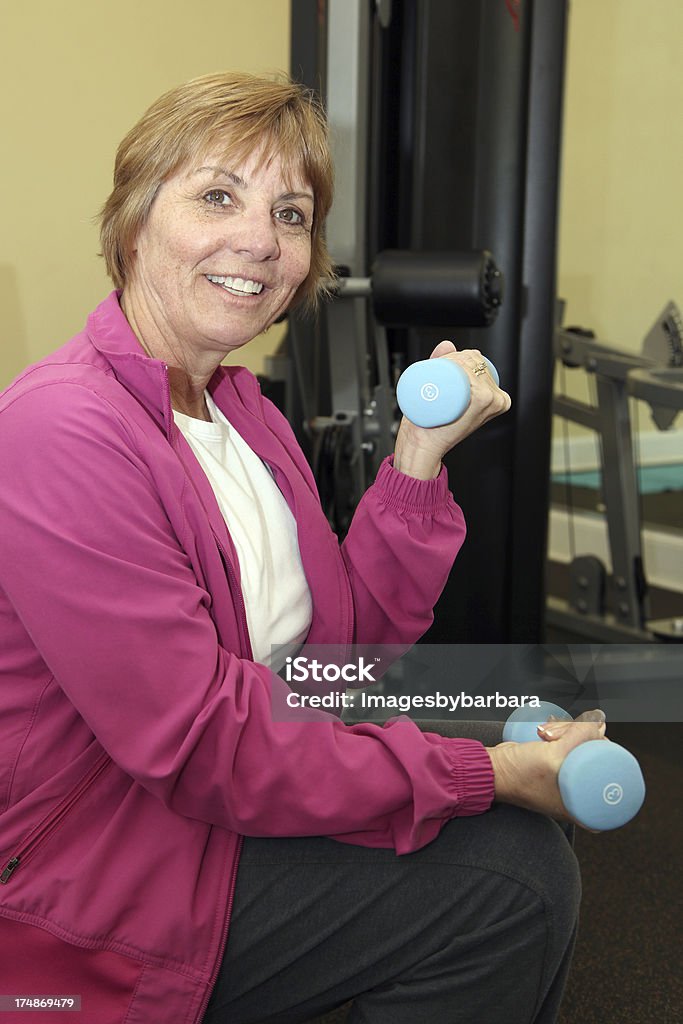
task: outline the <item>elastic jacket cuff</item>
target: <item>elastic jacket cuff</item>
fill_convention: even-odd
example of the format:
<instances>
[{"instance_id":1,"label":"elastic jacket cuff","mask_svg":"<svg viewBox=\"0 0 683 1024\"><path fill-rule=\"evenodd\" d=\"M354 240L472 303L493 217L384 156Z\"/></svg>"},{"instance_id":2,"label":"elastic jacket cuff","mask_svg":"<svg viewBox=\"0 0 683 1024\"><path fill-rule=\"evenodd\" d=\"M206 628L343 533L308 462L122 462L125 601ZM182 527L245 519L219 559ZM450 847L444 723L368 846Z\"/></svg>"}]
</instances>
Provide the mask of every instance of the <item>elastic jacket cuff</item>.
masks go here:
<instances>
[{"instance_id":1,"label":"elastic jacket cuff","mask_svg":"<svg viewBox=\"0 0 683 1024\"><path fill-rule=\"evenodd\" d=\"M483 813L489 809L494 801L494 772L490 757L485 746L480 741L463 738L459 739L443 737L443 742L452 764L454 785L457 795L457 804L454 816L469 816Z\"/></svg>"},{"instance_id":2,"label":"elastic jacket cuff","mask_svg":"<svg viewBox=\"0 0 683 1024\"><path fill-rule=\"evenodd\" d=\"M448 486L448 477L446 468L442 465L439 475L435 479L423 480L411 477L395 469L393 465L393 454L383 460L378 471L374 485L379 499L389 505L412 512L431 514L443 508L452 498Z\"/></svg>"}]
</instances>

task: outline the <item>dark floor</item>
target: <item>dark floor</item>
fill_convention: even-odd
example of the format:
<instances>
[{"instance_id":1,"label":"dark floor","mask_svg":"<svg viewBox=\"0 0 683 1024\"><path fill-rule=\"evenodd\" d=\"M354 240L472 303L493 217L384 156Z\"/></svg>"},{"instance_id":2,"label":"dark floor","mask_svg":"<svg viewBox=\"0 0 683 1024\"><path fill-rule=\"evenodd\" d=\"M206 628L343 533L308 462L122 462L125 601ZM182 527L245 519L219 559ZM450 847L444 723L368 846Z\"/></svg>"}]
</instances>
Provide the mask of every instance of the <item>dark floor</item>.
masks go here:
<instances>
[{"instance_id":1,"label":"dark floor","mask_svg":"<svg viewBox=\"0 0 683 1024\"><path fill-rule=\"evenodd\" d=\"M576 849L581 864L584 888L581 932L559 1024L679 1024L683 1019L683 820L680 793L683 776L683 724L620 724L611 727L608 735L634 752L642 765L647 787L647 799L639 815L623 829L600 835L577 832Z\"/></svg>"}]
</instances>

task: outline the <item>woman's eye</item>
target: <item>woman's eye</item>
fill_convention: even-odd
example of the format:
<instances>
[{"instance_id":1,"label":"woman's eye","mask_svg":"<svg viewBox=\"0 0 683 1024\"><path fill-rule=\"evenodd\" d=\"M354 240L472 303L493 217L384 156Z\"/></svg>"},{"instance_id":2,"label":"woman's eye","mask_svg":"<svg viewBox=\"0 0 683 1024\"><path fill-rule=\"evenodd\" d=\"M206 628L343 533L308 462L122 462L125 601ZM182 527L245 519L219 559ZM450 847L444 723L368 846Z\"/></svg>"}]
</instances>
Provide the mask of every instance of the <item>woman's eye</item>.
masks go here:
<instances>
[{"instance_id":1,"label":"woman's eye","mask_svg":"<svg viewBox=\"0 0 683 1024\"><path fill-rule=\"evenodd\" d=\"M305 222L305 218L301 212L293 208L286 208L275 212L275 216L279 220L287 224L294 225L303 225Z\"/></svg>"},{"instance_id":2,"label":"woman's eye","mask_svg":"<svg viewBox=\"0 0 683 1024\"><path fill-rule=\"evenodd\" d=\"M227 206L232 202L230 196L224 189L213 189L206 193L204 198L215 205Z\"/></svg>"}]
</instances>

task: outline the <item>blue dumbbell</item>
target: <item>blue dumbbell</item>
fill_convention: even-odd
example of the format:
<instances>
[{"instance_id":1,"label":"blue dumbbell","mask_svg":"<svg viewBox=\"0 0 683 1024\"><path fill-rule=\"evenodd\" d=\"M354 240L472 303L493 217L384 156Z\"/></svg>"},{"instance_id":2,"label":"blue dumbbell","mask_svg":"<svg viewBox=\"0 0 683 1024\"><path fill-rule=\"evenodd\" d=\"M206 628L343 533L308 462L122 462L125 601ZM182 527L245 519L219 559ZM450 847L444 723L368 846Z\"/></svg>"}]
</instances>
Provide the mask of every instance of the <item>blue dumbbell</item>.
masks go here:
<instances>
[{"instance_id":1,"label":"blue dumbbell","mask_svg":"<svg viewBox=\"0 0 683 1024\"><path fill-rule=\"evenodd\" d=\"M440 426L457 420L466 410L470 401L470 380L466 372L460 365L445 357L437 357L433 359L420 360L410 365L402 374L397 384L397 402L404 415L417 426L424 427ZM500 378L494 365L486 358L489 372L498 386Z\"/></svg>"},{"instance_id":2,"label":"blue dumbbell","mask_svg":"<svg viewBox=\"0 0 683 1024\"><path fill-rule=\"evenodd\" d=\"M631 753L617 744L603 740L592 740L579 745L566 756L558 775L558 783L563 803L569 814L587 828L600 831L615 829L630 821L639 811L645 796L645 784L639 764ZM546 722L553 716L563 721L572 719L568 713L556 705L542 701L539 708L522 707L511 714L503 729L503 739L519 742L538 741L537 726Z\"/></svg>"}]
</instances>

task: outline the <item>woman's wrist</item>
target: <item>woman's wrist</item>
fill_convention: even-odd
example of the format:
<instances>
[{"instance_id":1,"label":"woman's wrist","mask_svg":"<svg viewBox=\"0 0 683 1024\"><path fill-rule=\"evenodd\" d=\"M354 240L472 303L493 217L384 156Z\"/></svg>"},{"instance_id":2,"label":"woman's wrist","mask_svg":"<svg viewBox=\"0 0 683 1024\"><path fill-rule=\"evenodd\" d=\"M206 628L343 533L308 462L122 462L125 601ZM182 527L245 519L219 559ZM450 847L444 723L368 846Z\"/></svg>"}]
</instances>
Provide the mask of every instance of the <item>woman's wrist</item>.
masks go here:
<instances>
[{"instance_id":1,"label":"woman's wrist","mask_svg":"<svg viewBox=\"0 0 683 1024\"><path fill-rule=\"evenodd\" d=\"M410 436L411 429L416 430L413 425L404 420L401 425L396 440L393 462L394 469L408 476L422 480L432 480L439 476L441 469L441 452L419 444Z\"/></svg>"},{"instance_id":2,"label":"woman's wrist","mask_svg":"<svg viewBox=\"0 0 683 1024\"><path fill-rule=\"evenodd\" d=\"M510 766L505 752L505 748L501 749L496 747L487 749L492 765L494 780L494 799L498 802L514 802L515 790L511 776L515 774L510 770Z\"/></svg>"}]
</instances>

